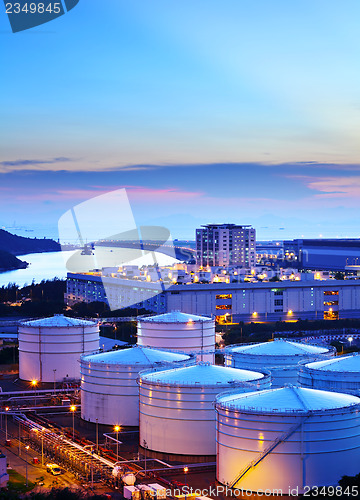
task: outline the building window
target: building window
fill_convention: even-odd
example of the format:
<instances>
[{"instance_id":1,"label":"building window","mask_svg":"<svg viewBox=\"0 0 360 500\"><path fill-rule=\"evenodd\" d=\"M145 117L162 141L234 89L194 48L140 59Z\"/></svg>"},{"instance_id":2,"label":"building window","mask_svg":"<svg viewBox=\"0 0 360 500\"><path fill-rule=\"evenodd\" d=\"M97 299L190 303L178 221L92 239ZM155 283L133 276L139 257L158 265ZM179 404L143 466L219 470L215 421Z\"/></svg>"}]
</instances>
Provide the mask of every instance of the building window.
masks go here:
<instances>
[{"instance_id":1,"label":"building window","mask_svg":"<svg viewBox=\"0 0 360 500\"><path fill-rule=\"evenodd\" d=\"M333 295L339 295L339 291L324 291L324 295L326 296Z\"/></svg>"},{"instance_id":2,"label":"building window","mask_svg":"<svg viewBox=\"0 0 360 500\"><path fill-rule=\"evenodd\" d=\"M216 298L217 300L224 299L232 299L232 294L218 294L217 296L216 294Z\"/></svg>"},{"instance_id":3,"label":"building window","mask_svg":"<svg viewBox=\"0 0 360 500\"><path fill-rule=\"evenodd\" d=\"M274 301L274 305L277 306L283 305L283 299L277 299Z\"/></svg>"},{"instance_id":4,"label":"building window","mask_svg":"<svg viewBox=\"0 0 360 500\"><path fill-rule=\"evenodd\" d=\"M324 305L330 306L334 305L338 305L339 304L338 300L335 300L331 301L324 301Z\"/></svg>"},{"instance_id":5,"label":"building window","mask_svg":"<svg viewBox=\"0 0 360 500\"><path fill-rule=\"evenodd\" d=\"M216 310L228 310L232 308L232 306L230 305L216 305Z\"/></svg>"}]
</instances>

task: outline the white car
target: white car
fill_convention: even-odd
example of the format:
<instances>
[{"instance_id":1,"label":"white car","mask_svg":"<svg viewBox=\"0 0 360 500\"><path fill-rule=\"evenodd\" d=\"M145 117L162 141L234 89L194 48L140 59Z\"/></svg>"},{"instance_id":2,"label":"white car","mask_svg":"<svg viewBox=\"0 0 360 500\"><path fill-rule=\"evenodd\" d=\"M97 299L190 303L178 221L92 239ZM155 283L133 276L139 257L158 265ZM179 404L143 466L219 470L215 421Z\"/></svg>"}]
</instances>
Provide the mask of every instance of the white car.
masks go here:
<instances>
[{"instance_id":1,"label":"white car","mask_svg":"<svg viewBox=\"0 0 360 500\"><path fill-rule=\"evenodd\" d=\"M60 475L61 473L61 469L58 465L49 463L51 464L46 464L46 468L47 472L51 473L53 475Z\"/></svg>"}]
</instances>

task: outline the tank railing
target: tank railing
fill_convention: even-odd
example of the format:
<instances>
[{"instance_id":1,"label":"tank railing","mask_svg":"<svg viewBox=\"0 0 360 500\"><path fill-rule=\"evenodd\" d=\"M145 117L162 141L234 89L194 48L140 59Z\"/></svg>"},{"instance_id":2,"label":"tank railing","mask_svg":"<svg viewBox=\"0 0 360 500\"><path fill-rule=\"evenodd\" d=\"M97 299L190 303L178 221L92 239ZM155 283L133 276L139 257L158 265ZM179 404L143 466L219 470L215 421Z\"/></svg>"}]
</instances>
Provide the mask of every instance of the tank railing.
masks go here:
<instances>
[{"instance_id":1,"label":"tank railing","mask_svg":"<svg viewBox=\"0 0 360 500\"><path fill-rule=\"evenodd\" d=\"M191 380L171 381L161 380L159 379L143 380L143 376L157 372L162 372L168 370L173 373L177 370L183 368L183 366L174 368L161 366L159 369L147 369L140 372L137 381L139 385L144 383L149 384L161 385L175 387L198 387L205 386L208 388L221 388L221 395L227 394L228 392L236 394L240 388L248 388L254 392L258 390L258 381L261 381L265 379L260 379L252 381L243 381L231 380L226 382L222 381L211 383L207 383L201 384L200 382ZM228 390L229 385L232 389Z\"/></svg>"},{"instance_id":2,"label":"tank railing","mask_svg":"<svg viewBox=\"0 0 360 500\"><path fill-rule=\"evenodd\" d=\"M322 353L313 353L305 351L304 350L304 354L294 354L293 356L311 355L320 357L324 356L329 355L329 352L335 352L337 348L319 340L319 343L313 342L306 342L302 339L276 338L273 342L284 340L292 343L305 344L310 345L314 347L324 348L328 349L328 352ZM251 342L236 344L231 344L218 351L224 354L237 354L233 349L241 347L255 346L255 345L271 343L272 341L267 342ZM249 352L246 352L246 355L255 356L263 356L258 354L253 354ZM278 354L281 356L290 356L288 355ZM265 356L267 354L262 354Z\"/></svg>"},{"instance_id":3,"label":"tank railing","mask_svg":"<svg viewBox=\"0 0 360 500\"><path fill-rule=\"evenodd\" d=\"M99 323L100 318L86 317L77 317L67 316L63 314L55 314L48 316L33 317L25 319L19 319L14 321L17 322L18 326L22 326L31 327L37 328L38 326L48 328L70 328L88 326L93 326ZM25 324L35 321L46 320L57 316L63 316L70 319L89 322L93 322L93 325L64 325L60 326L54 325L49 326L39 325L29 325Z\"/></svg>"},{"instance_id":4,"label":"tank railing","mask_svg":"<svg viewBox=\"0 0 360 500\"><path fill-rule=\"evenodd\" d=\"M301 420L294 425L287 431L277 438L266 448L261 452L259 456L252 460L248 465L243 468L233 481L229 485L231 488L235 486L249 471L255 467L268 455L281 443L285 441L304 423L308 416L304 416Z\"/></svg>"},{"instance_id":5,"label":"tank railing","mask_svg":"<svg viewBox=\"0 0 360 500\"><path fill-rule=\"evenodd\" d=\"M245 405L243 406L226 402L216 401L216 410L221 409L225 411L231 410L235 413L245 413L260 414L264 415L269 414L276 414L281 415L292 414L294 415L299 414L324 415L324 411L327 411L331 413L343 413L343 412L351 409L352 410L360 411L360 403L351 403L346 406L337 408L320 408L312 410L298 409L284 407L282 408L273 408L257 406L253 406ZM246 393L242 396L242 400L251 395ZM223 394L219 394L218 396L220 399Z\"/></svg>"}]
</instances>

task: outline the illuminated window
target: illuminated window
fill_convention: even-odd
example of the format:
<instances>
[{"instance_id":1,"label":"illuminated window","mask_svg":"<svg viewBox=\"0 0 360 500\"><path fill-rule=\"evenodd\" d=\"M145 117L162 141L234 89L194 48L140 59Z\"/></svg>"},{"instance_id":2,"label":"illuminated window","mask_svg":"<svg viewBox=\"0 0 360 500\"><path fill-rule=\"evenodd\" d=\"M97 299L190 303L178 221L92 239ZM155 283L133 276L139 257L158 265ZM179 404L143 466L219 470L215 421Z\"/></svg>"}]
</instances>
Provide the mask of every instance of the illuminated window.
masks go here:
<instances>
[{"instance_id":1,"label":"illuminated window","mask_svg":"<svg viewBox=\"0 0 360 500\"><path fill-rule=\"evenodd\" d=\"M331 295L339 295L339 291L324 291L324 295L328 296Z\"/></svg>"},{"instance_id":2,"label":"illuminated window","mask_svg":"<svg viewBox=\"0 0 360 500\"><path fill-rule=\"evenodd\" d=\"M218 294L217 296L216 294L216 299L232 299L232 294Z\"/></svg>"},{"instance_id":3,"label":"illuminated window","mask_svg":"<svg viewBox=\"0 0 360 500\"><path fill-rule=\"evenodd\" d=\"M333 305L338 305L339 303L339 302L335 300L333 301L324 301L324 305L332 306Z\"/></svg>"},{"instance_id":4,"label":"illuminated window","mask_svg":"<svg viewBox=\"0 0 360 500\"><path fill-rule=\"evenodd\" d=\"M216 310L227 310L232 308L231 305L216 305Z\"/></svg>"}]
</instances>

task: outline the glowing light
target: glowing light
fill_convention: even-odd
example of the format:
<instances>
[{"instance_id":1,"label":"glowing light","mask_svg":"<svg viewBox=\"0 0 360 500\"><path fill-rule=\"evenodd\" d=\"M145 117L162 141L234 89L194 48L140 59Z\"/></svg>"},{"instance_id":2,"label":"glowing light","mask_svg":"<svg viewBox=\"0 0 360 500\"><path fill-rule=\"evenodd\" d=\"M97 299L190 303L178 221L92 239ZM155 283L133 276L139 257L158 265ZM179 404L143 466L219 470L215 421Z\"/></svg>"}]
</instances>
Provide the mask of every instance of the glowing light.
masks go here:
<instances>
[{"instance_id":1,"label":"glowing light","mask_svg":"<svg viewBox=\"0 0 360 500\"><path fill-rule=\"evenodd\" d=\"M74 405L73 405L70 407L70 411L73 412L77 411L76 410L76 406Z\"/></svg>"},{"instance_id":2,"label":"glowing light","mask_svg":"<svg viewBox=\"0 0 360 500\"><path fill-rule=\"evenodd\" d=\"M288 315L292 315L293 313L292 309L291 311L290 309L288 312Z\"/></svg>"},{"instance_id":3,"label":"glowing light","mask_svg":"<svg viewBox=\"0 0 360 500\"><path fill-rule=\"evenodd\" d=\"M114 425L114 430L115 432L119 432L121 428L119 427L121 426L116 425L115 427Z\"/></svg>"},{"instance_id":4,"label":"glowing light","mask_svg":"<svg viewBox=\"0 0 360 500\"><path fill-rule=\"evenodd\" d=\"M184 467L184 470L183 468L184 473L187 473L189 469L187 468L189 467Z\"/></svg>"},{"instance_id":5,"label":"glowing light","mask_svg":"<svg viewBox=\"0 0 360 500\"><path fill-rule=\"evenodd\" d=\"M35 387L37 384L38 383L37 380L32 380L31 383L31 385Z\"/></svg>"},{"instance_id":6,"label":"glowing light","mask_svg":"<svg viewBox=\"0 0 360 500\"><path fill-rule=\"evenodd\" d=\"M252 316L256 317L258 314L257 312L254 312L253 311Z\"/></svg>"}]
</instances>

